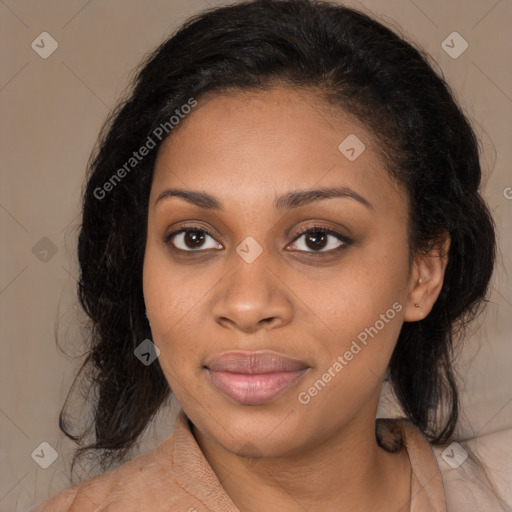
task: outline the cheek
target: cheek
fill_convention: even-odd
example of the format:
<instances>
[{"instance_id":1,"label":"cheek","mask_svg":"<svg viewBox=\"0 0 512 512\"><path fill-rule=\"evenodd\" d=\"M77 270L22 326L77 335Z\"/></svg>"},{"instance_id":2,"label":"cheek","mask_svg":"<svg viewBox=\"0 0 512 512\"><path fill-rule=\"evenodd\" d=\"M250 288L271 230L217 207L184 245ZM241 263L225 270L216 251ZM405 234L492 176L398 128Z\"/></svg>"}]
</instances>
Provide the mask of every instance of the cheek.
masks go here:
<instances>
[{"instance_id":1,"label":"cheek","mask_svg":"<svg viewBox=\"0 0 512 512\"><path fill-rule=\"evenodd\" d=\"M196 299L192 294L188 294L181 288L182 284L174 282L167 274L165 270L159 271L156 265L144 273L144 291L146 305L151 322L151 329L153 341L160 351L159 362L168 383L173 393L180 403L186 404L191 400L190 396L195 393L196 374L200 371L199 340L194 334L201 320L194 313L194 306Z\"/></svg>"},{"instance_id":2,"label":"cheek","mask_svg":"<svg viewBox=\"0 0 512 512\"><path fill-rule=\"evenodd\" d=\"M178 399L186 400L188 390L194 389L194 380L201 371L204 337L200 333L205 322L205 305L208 299L208 292L215 284L214 276L175 268L164 251L148 247L145 256L143 274L143 285L145 304L151 323L153 341L160 351L159 362L170 385Z\"/></svg>"},{"instance_id":3,"label":"cheek","mask_svg":"<svg viewBox=\"0 0 512 512\"><path fill-rule=\"evenodd\" d=\"M336 424L344 423L365 404L373 404L376 408L382 384L401 326L401 305L396 301L376 316L369 310L356 309L353 314L348 312L346 321L340 320L338 330L339 336L331 338L328 348L328 355L324 357L309 379L298 390L297 402L304 406L304 428L318 429L318 418L328 418L325 423Z\"/></svg>"},{"instance_id":4,"label":"cheek","mask_svg":"<svg viewBox=\"0 0 512 512\"><path fill-rule=\"evenodd\" d=\"M402 251L392 251L392 245L397 242L390 239L387 243L382 239L364 251L359 251L356 257L347 258L345 264L320 286L303 287L303 293L308 294L308 301L315 316L322 319L326 336L319 336L319 365L316 377L329 370L337 376L333 380L338 384L328 386L334 388L339 385L350 389L361 386L361 381L369 377L380 379L384 374L402 326L407 288L408 254L406 248ZM324 380L330 380L329 374ZM343 379L337 377L343 374Z\"/></svg>"},{"instance_id":5,"label":"cheek","mask_svg":"<svg viewBox=\"0 0 512 512\"><path fill-rule=\"evenodd\" d=\"M144 298L147 310L150 315L153 335L163 337L171 333L178 324L185 320L192 321L197 314L198 307L205 295L205 280L195 272L188 272L182 269L177 270L164 250L150 246L147 247L144 261L143 280Z\"/></svg>"},{"instance_id":6,"label":"cheek","mask_svg":"<svg viewBox=\"0 0 512 512\"><path fill-rule=\"evenodd\" d=\"M387 262L380 258L367 257L363 254L358 256L322 281L303 281L301 287L297 286L298 293L310 308L310 314L321 319L331 337L347 340L355 338L361 331L374 325L389 310L385 320L396 320L398 306L392 309L393 304L398 303L403 307L406 294L406 268L396 261Z\"/></svg>"}]
</instances>

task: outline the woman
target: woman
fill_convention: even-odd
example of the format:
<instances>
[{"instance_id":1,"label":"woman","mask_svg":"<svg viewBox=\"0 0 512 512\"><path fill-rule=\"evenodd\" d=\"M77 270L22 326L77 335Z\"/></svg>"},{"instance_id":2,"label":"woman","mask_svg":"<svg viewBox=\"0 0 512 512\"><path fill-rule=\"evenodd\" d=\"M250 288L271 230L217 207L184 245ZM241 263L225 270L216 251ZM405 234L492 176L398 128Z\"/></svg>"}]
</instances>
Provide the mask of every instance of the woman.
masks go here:
<instances>
[{"instance_id":1,"label":"woman","mask_svg":"<svg viewBox=\"0 0 512 512\"><path fill-rule=\"evenodd\" d=\"M476 137L445 84L417 49L366 15L335 4L305 0L259 0L213 9L189 21L144 63L130 97L114 112L90 166L78 250L81 273L78 296L92 323L91 350L82 370L94 386L94 440L77 454L96 452L103 464L122 461L171 392L182 407L172 434L153 451L61 493L35 510L40 511L146 510L301 511L391 510L439 511L500 510L501 505L480 468L459 444L451 444L458 417L458 394L452 368L452 349L485 297L494 264L495 240L492 218L478 191L481 177ZM388 379L403 410L403 420L375 420L383 381ZM72 434L63 411L60 427L83 445L87 435ZM454 463L448 467L441 454L448 444Z\"/></svg>"}]
</instances>

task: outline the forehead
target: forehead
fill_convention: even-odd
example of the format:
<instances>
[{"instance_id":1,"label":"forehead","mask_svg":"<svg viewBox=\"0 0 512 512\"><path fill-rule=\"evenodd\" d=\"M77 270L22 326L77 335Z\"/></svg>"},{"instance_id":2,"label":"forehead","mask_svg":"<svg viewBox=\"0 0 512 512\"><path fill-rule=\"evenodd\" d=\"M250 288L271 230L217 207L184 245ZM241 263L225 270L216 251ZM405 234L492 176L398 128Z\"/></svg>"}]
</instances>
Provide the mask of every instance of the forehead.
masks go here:
<instances>
[{"instance_id":1,"label":"forehead","mask_svg":"<svg viewBox=\"0 0 512 512\"><path fill-rule=\"evenodd\" d=\"M265 201L289 190L306 189L318 186L347 186L389 208L403 196L393 186L379 153L378 142L368 128L341 109L329 105L317 94L307 91L276 87L268 91L234 92L209 96L199 101L197 106L162 145L158 153L152 187L152 201L166 187L177 187L206 191L227 201L233 200L233 190L244 205L253 204L254 200Z\"/></svg>"}]
</instances>

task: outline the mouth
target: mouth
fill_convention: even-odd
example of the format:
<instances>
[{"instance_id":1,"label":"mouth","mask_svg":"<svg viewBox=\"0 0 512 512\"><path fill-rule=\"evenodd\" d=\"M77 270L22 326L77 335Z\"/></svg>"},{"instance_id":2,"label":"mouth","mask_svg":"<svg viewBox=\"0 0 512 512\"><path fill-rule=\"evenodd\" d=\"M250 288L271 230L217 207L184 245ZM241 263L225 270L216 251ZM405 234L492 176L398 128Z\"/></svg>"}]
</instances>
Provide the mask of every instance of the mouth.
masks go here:
<instances>
[{"instance_id":1,"label":"mouth","mask_svg":"<svg viewBox=\"0 0 512 512\"><path fill-rule=\"evenodd\" d=\"M205 366L213 386L227 397L240 404L247 405L259 405L270 402L295 385L310 368L305 362L290 358L275 352L228 352L214 358L208 362Z\"/></svg>"}]
</instances>

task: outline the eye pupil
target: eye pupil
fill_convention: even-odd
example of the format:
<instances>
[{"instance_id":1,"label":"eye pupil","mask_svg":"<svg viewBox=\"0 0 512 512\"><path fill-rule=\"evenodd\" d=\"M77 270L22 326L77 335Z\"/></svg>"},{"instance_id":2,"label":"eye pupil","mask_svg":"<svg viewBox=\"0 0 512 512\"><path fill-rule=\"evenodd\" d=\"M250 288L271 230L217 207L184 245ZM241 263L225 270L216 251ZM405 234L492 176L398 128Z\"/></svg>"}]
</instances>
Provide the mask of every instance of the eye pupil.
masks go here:
<instances>
[{"instance_id":1,"label":"eye pupil","mask_svg":"<svg viewBox=\"0 0 512 512\"><path fill-rule=\"evenodd\" d=\"M327 242L327 237L325 232L319 231L310 231L306 236L306 245L311 249L320 249L324 248Z\"/></svg>"},{"instance_id":2,"label":"eye pupil","mask_svg":"<svg viewBox=\"0 0 512 512\"><path fill-rule=\"evenodd\" d=\"M186 232L184 237L184 241L187 246L192 249L196 248L204 243L205 237L205 233L201 231L195 230L191 230Z\"/></svg>"}]
</instances>

